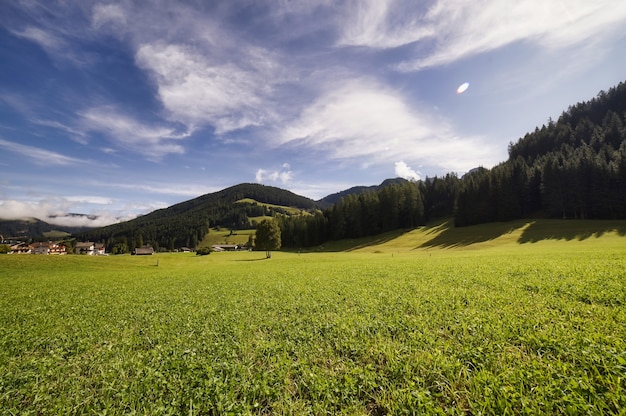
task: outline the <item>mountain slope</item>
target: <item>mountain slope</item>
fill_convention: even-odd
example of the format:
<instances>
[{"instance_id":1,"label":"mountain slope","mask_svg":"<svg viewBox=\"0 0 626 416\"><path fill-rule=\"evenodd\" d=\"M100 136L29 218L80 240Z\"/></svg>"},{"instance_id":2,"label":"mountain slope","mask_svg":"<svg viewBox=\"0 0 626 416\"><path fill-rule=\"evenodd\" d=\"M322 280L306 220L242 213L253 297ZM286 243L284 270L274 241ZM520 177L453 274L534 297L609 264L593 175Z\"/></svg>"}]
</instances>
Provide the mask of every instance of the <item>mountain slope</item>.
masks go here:
<instances>
[{"instance_id":1,"label":"mountain slope","mask_svg":"<svg viewBox=\"0 0 626 416\"><path fill-rule=\"evenodd\" d=\"M106 242L109 251L127 251L137 246L150 243L157 249L161 247L170 250L185 246L194 247L202 240L211 227L218 226L235 229L249 228L249 218L288 212L279 206L293 207L303 210L313 210L318 208L318 204L310 199L279 188L257 184L245 183L179 203L167 208L158 210L133 220L76 234L77 239ZM243 199L251 199L267 205L236 203Z\"/></svg>"},{"instance_id":2,"label":"mountain slope","mask_svg":"<svg viewBox=\"0 0 626 416\"><path fill-rule=\"evenodd\" d=\"M385 179L380 185L366 186L358 186L352 187L346 190L335 193L327 196L317 202L325 207L329 207L339 202L343 198L349 195L358 195L370 191L376 191L388 186L395 184L399 184L407 182L407 180L402 178Z\"/></svg>"},{"instance_id":3,"label":"mountain slope","mask_svg":"<svg viewBox=\"0 0 626 416\"><path fill-rule=\"evenodd\" d=\"M30 218L21 220L4 220L0 219L0 236L7 240L26 240L33 239L40 240L52 235L68 235L72 233L83 231L87 227L73 227L50 224L35 218Z\"/></svg>"}]
</instances>

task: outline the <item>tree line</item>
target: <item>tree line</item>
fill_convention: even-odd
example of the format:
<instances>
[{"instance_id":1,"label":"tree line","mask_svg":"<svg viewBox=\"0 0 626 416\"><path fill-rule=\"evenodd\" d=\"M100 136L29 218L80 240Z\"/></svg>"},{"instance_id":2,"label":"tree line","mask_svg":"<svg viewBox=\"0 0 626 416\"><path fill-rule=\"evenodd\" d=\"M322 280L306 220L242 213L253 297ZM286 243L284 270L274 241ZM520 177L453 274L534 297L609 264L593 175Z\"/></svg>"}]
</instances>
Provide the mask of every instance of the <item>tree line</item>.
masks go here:
<instances>
[{"instance_id":1,"label":"tree line","mask_svg":"<svg viewBox=\"0 0 626 416\"><path fill-rule=\"evenodd\" d=\"M552 120L509 146L509 159L491 169L478 169L464 177L456 200L455 225L461 226L494 221L503 221L540 215L552 218L575 219L626 219L626 83L622 83L606 92L602 91L592 100L572 106L560 116L556 122Z\"/></svg>"}]
</instances>

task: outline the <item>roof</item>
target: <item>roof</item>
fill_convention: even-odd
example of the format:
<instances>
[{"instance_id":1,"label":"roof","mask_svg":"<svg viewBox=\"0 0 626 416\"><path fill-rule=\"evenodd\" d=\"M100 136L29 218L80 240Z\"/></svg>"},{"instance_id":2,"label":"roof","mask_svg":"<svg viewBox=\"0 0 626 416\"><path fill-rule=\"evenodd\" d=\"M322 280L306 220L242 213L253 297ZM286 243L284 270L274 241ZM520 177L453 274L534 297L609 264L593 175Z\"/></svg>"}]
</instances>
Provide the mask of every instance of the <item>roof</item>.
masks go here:
<instances>
[{"instance_id":1,"label":"roof","mask_svg":"<svg viewBox=\"0 0 626 416\"><path fill-rule=\"evenodd\" d=\"M78 242L75 244L75 248L89 248L92 246L94 246L94 243L92 242Z\"/></svg>"}]
</instances>

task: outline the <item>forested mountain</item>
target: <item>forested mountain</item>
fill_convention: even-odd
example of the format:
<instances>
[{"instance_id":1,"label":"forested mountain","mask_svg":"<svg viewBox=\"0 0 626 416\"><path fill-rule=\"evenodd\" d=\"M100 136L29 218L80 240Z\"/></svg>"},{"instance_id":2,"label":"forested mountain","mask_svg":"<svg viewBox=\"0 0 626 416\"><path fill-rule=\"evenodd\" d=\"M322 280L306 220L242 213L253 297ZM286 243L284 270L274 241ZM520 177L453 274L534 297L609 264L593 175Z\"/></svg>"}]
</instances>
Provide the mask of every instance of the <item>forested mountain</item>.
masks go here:
<instances>
[{"instance_id":1,"label":"forested mountain","mask_svg":"<svg viewBox=\"0 0 626 416\"><path fill-rule=\"evenodd\" d=\"M88 240L105 243L109 252L125 252L144 244L151 244L157 249L173 250L182 246L195 247L202 240L211 227L218 226L236 229L250 227L249 217L256 217L286 212L277 207L270 207L257 204L235 203L242 199L249 198L261 203L292 207L304 210L315 210L317 206L316 202L283 189L257 184L241 184L214 193L208 194L144 215L133 220L83 232L75 235L79 240Z\"/></svg>"},{"instance_id":2,"label":"forested mountain","mask_svg":"<svg viewBox=\"0 0 626 416\"><path fill-rule=\"evenodd\" d=\"M316 202L322 206L326 208L331 206L339 202L343 198L349 195L358 195L366 192L377 191L382 188L394 184L400 184L408 181L402 178L385 179L380 185L366 186L358 186L352 187L346 190L335 193L327 196Z\"/></svg>"},{"instance_id":3,"label":"forested mountain","mask_svg":"<svg viewBox=\"0 0 626 416\"><path fill-rule=\"evenodd\" d=\"M84 227L69 227L57 225L53 225L35 218L20 220L4 220L0 219L0 235L5 239L22 240L26 241L31 240L43 240L47 238L46 236L52 234L60 235L65 234L67 235L87 229Z\"/></svg>"}]
</instances>

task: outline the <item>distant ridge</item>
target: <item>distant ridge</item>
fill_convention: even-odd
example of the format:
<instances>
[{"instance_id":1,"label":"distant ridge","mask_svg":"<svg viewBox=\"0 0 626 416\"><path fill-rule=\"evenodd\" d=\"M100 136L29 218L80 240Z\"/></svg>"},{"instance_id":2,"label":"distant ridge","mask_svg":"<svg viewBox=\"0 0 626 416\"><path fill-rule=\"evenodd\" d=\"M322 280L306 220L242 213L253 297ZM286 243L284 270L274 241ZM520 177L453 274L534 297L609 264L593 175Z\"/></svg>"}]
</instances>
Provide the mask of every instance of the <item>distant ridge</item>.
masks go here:
<instances>
[{"instance_id":1,"label":"distant ridge","mask_svg":"<svg viewBox=\"0 0 626 416\"><path fill-rule=\"evenodd\" d=\"M383 188L394 184L398 184L407 182L407 180L402 178L393 178L384 180L381 184L377 185L369 186L358 186L352 187L346 190L335 193L327 196L317 201L320 204L325 207L331 206L339 202L343 198L349 195L358 195L365 192L372 191L376 191Z\"/></svg>"}]
</instances>

